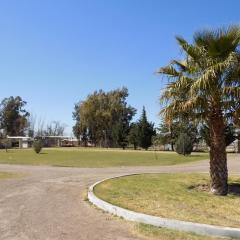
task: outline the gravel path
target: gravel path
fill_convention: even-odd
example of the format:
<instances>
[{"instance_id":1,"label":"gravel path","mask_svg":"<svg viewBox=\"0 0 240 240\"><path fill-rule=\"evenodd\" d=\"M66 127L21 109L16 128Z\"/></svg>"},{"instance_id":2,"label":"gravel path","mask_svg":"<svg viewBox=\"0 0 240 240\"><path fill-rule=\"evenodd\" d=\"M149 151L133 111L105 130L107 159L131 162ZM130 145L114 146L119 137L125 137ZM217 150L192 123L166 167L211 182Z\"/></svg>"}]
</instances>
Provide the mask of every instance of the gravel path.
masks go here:
<instances>
[{"instance_id":1,"label":"gravel path","mask_svg":"<svg viewBox=\"0 0 240 240\"><path fill-rule=\"evenodd\" d=\"M103 240L136 240L142 238L135 235L130 230L130 224L122 220L113 217L96 209L84 200L87 187L97 181L105 178L124 174L150 172L208 172L208 160L195 163L175 166L149 167L133 167L111 168L96 169L92 168L68 168L58 167L34 166L0 165L0 171L22 172L27 174L26 177L6 180L0 182L0 240ZM240 173L240 155L229 155L229 173L236 174Z\"/></svg>"}]
</instances>

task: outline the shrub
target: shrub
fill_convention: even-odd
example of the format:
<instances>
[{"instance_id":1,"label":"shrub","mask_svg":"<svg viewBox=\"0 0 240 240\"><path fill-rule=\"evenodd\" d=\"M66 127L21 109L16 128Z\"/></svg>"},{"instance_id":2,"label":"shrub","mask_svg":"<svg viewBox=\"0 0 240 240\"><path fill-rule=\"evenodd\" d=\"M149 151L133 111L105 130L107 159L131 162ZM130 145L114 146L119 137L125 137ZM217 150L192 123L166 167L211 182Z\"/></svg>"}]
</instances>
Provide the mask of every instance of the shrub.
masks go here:
<instances>
[{"instance_id":1,"label":"shrub","mask_svg":"<svg viewBox=\"0 0 240 240\"><path fill-rule=\"evenodd\" d=\"M11 149L11 141L10 140L6 138L6 139L1 140L0 146L1 145L5 148L6 152L7 152L10 147Z\"/></svg>"},{"instance_id":2,"label":"shrub","mask_svg":"<svg viewBox=\"0 0 240 240\"><path fill-rule=\"evenodd\" d=\"M36 153L39 154L41 152L42 148L42 144L41 140L35 140L33 144L33 148Z\"/></svg>"},{"instance_id":3,"label":"shrub","mask_svg":"<svg viewBox=\"0 0 240 240\"><path fill-rule=\"evenodd\" d=\"M176 152L179 154L186 155L190 155L193 149L193 144L191 138L185 133L181 133L178 138L176 142Z\"/></svg>"}]
</instances>

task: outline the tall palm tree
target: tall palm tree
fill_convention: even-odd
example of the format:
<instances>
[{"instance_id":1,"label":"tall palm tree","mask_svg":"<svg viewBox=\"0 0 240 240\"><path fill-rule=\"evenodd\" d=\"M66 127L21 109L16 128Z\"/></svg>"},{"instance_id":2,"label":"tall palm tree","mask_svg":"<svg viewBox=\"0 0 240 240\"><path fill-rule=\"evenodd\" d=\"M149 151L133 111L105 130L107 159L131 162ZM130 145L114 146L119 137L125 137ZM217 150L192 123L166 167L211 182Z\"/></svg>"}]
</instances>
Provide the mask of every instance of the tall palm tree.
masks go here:
<instances>
[{"instance_id":1,"label":"tall palm tree","mask_svg":"<svg viewBox=\"0 0 240 240\"><path fill-rule=\"evenodd\" d=\"M174 60L167 66L160 69L158 73L168 77L169 81L161 96L161 100L164 106L161 112L166 121L172 121L177 118L187 118L192 121L201 121L208 125L210 132L210 137L211 141L210 148L210 166L211 188L212 193L219 195L226 195L228 191L228 175L226 149L226 145L224 136L224 132L227 122L236 120L240 109L239 101L240 97L240 54L239 50L240 42L240 26L231 26L227 28L222 28L215 30L206 30L195 33L192 45L181 37L176 37L178 43L183 51L184 57L183 61Z\"/></svg>"}]
</instances>

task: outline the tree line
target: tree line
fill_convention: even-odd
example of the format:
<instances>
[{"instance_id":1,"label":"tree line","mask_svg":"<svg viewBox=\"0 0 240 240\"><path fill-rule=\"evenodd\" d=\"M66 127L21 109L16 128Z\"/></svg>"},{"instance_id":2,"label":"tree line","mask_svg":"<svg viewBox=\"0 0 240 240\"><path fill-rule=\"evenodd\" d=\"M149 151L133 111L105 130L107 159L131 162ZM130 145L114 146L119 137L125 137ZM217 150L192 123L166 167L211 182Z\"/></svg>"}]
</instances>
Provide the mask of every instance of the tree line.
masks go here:
<instances>
[{"instance_id":1,"label":"tree line","mask_svg":"<svg viewBox=\"0 0 240 240\"><path fill-rule=\"evenodd\" d=\"M63 135L66 127L67 126L59 121L53 121L49 123L45 124L45 122L41 118L37 119L36 115L30 113L26 109L27 102L23 100L19 95L15 97L11 96L3 99L0 103L0 138L5 138L8 136L27 136L32 137L55 136L59 136Z\"/></svg>"},{"instance_id":2,"label":"tree line","mask_svg":"<svg viewBox=\"0 0 240 240\"><path fill-rule=\"evenodd\" d=\"M168 150L177 151L176 147L182 143L178 141L180 138L185 142L189 142L189 146L185 144L185 147L189 149L185 154L190 154L193 150L194 145L197 146L203 142L204 149L197 149L200 151L206 149L206 147L210 147L211 141L209 128L206 124L188 121L181 121L175 120L167 123L164 120L157 129L157 133L154 138L154 142L156 145L171 146L164 150ZM224 132L224 136L227 147L236 140L240 138L240 134L236 131L239 129L232 123L228 123L225 128Z\"/></svg>"},{"instance_id":3,"label":"tree line","mask_svg":"<svg viewBox=\"0 0 240 240\"><path fill-rule=\"evenodd\" d=\"M74 105L73 117L75 124L73 127L73 132L81 145L86 146L90 145L104 147L120 147L124 149L131 144L135 148L140 147L147 150L152 144L152 139L155 134L154 124L148 121L145 108L143 106L142 114L139 120L133 123L133 118L138 111L127 103L128 89L124 87L107 92L102 90L96 91L88 96L86 100L82 101ZM63 136L66 126L57 120L46 124L41 118L37 119L36 115L32 114L26 110L27 102L23 100L20 96L15 97L11 96L3 99L0 104L0 138L2 139L8 136L27 136L37 138L47 136Z\"/></svg>"},{"instance_id":4,"label":"tree line","mask_svg":"<svg viewBox=\"0 0 240 240\"><path fill-rule=\"evenodd\" d=\"M154 124L148 121L147 118L145 108L143 108L142 114L139 120L135 122L131 122L136 113L136 109L128 104L127 105L128 89L124 87L107 92L102 90L96 91L88 96L85 100L75 104L73 115L73 119L75 120L75 124L73 128L73 132L77 139L80 139L81 143L85 146L90 143L94 146L107 147L120 147L125 148L130 144L134 145L135 150L138 146L147 150L152 144L152 138L155 134Z\"/></svg>"}]
</instances>

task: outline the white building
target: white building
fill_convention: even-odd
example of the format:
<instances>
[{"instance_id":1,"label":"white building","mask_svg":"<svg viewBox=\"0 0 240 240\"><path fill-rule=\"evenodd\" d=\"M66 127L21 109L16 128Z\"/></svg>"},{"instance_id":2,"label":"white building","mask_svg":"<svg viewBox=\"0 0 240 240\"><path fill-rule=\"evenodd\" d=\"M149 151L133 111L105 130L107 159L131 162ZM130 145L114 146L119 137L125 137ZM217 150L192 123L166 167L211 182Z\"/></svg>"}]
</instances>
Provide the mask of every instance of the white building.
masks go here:
<instances>
[{"instance_id":1,"label":"white building","mask_svg":"<svg viewBox=\"0 0 240 240\"><path fill-rule=\"evenodd\" d=\"M7 139L9 139L11 143L11 147L22 148L28 148L32 146L33 138L22 136L7 136Z\"/></svg>"}]
</instances>

